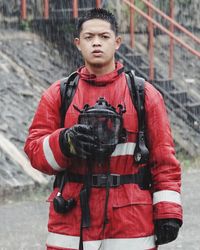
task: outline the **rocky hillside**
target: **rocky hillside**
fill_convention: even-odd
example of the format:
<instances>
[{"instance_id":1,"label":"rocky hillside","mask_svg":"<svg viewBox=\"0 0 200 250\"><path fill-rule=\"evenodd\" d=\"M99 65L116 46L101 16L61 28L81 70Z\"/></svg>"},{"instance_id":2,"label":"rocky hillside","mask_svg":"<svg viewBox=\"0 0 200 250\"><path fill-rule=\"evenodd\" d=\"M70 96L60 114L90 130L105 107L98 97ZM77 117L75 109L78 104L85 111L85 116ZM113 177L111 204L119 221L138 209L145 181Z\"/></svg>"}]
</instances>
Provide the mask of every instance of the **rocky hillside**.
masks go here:
<instances>
[{"instance_id":1,"label":"rocky hillside","mask_svg":"<svg viewBox=\"0 0 200 250\"><path fill-rule=\"evenodd\" d=\"M31 122L35 110L43 90L47 88L54 81L66 75L71 70L61 62L57 51L46 44L36 35L30 33L11 30L0 30L0 76L1 80L0 89L0 135L1 139L0 148L0 196L4 196L9 194L14 191L20 191L36 185L32 178L25 174L23 170L18 163L17 157L23 157L23 145L28 132L28 128ZM6 145L6 139L13 144ZM7 145L6 150L3 146Z\"/></svg>"}]
</instances>

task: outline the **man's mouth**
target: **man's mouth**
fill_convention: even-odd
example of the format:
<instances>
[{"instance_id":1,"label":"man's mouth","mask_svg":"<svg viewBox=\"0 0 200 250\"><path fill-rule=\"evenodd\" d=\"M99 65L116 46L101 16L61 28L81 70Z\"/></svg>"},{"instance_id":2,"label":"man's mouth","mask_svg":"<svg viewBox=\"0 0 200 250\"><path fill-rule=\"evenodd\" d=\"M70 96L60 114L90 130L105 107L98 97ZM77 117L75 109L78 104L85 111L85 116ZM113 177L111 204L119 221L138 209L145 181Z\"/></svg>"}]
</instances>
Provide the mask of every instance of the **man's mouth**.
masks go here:
<instances>
[{"instance_id":1,"label":"man's mouth","mask_svg":"<svg viewBox=\"0 0 200 250\"><path fill-rule=\"evenodd\" d=\"M95 50L91 52L93 53L92 54L96 56L99 56L104 52L100 50Z\"/></svg>"}]
</instances>

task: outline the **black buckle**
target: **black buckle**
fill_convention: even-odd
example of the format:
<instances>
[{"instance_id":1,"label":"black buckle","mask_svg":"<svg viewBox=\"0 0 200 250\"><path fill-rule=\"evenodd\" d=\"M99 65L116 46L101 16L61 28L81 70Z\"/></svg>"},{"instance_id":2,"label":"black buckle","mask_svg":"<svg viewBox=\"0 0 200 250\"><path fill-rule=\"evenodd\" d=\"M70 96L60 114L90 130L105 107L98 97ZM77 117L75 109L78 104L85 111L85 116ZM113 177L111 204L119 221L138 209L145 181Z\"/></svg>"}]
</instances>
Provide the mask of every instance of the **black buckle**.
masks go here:
<instances>
[{"instance_id":1,"label":"black buckle","mask_svg":"<svg viewBox=\"0 0 200 250\"><path fill-rule=\"evenodd\" d=\"M120 184L120 175L116 174L111 174L108 176L105 174L95 174L97 175L92 175L92 186L95 187L106 187L107 183L108 179L109 181L110 187L118 187Z\"/></svg>"},{"instance_id":2,"label":"black buckle","mask_svg":"<svg viewBox=\"0 0 200 250\"><path fill-rule=\"evenodd\" d=\"M110 186L113 187L118 187L120 184L120 175L118 174L110 174L109 178L110 180Z\"/></svg>"},{"instance_id":3,"label":"black buckle","mask_svg":"<svg viewBox=\"0 0 200 250\"><path fill-rule=\"evenodd\" d=\"M107 179L108 179L107 175L103 174L96 174L92 175L92 186L95 187L105 187L107 183Z\"/></svg>"}]
</instances>

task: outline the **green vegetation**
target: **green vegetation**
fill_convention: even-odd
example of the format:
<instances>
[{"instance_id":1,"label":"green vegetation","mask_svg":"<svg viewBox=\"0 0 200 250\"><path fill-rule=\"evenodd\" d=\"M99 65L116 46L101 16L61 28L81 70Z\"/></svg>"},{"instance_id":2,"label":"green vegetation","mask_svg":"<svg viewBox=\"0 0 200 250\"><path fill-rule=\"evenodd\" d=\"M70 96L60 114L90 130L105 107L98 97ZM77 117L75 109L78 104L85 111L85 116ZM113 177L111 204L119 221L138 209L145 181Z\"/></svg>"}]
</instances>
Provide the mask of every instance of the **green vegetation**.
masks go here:
<instances>
[{"instance_id":1,"label":"green vegetation","mask_svg":"<svg viewBox=\"0 0 200 250\"><path fill-rule=\"evenodd\" d=\"M30 22L26 20L21 20L19 26L20 30L27 31L31 30L30 29Z\"/></svg>"}]
</instances>

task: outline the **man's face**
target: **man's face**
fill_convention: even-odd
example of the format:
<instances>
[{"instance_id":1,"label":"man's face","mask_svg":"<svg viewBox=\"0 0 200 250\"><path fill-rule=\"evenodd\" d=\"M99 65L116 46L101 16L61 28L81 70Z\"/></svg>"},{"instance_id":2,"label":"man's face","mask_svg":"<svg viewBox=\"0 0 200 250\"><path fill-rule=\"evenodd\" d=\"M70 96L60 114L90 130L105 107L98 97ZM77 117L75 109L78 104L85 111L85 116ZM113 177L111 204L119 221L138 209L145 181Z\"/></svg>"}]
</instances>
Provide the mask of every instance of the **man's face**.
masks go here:
<instances>
[{"instance_id":1,"label":"man's face","mask_svg":"<svg viewBox=\"0 0 200 250\"><path fill-rule=\"evenodd\" d=\"M81 52L84 58L86 65L93 66L103 67L104 66L108 66L114 62L114 56L115 52L119 47L121 42L121 38L120 37L116 37L114 32L111 28L111 24L109 22L99 19L93 19L87 21L83 23L81 33L80 32L80 37L75 39L75 41L76 45Z\"/></svg>"}]
</instances>

